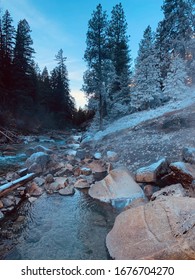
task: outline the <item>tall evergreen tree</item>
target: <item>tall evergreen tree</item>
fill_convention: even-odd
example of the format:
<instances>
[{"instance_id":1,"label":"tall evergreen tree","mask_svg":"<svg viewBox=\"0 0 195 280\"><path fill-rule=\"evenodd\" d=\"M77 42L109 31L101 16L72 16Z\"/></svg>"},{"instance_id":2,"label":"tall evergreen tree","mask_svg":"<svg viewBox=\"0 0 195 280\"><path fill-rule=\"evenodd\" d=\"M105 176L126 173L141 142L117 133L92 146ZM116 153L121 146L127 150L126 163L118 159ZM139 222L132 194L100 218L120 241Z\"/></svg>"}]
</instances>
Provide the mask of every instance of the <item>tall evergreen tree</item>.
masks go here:
<instances>
[{"instance_id":1,"label":"tall evergreen tree","mask_svg":"<svg viewBox=\"0 0 195 280\"><path fill-rule=\"evenodd\" d=\"M84 76L84 84L83 89L92 96L90 97L96 99L98 104L99 118L100 122L99 123L100 130L102 129L103 121L103 116L105 101L105 84L104 77L102 72L105 62L108 57L107 38L107 25L108 27L107 15L105 11L104 12L100 3L96 8L96 9L92 14L92 16L88 23L87 39L86 40L87 47L85 51L84 58L88 65L88 69Z\"/></svg>"},{"instance_id":2,"label":"tall evergreen tree","mask_svg":"<svg viewBox=\"0 0 195 280\"><path fill-rule=\"evenodd\" d=\"M68 74L67 69L65 63L66 59L67 58L63 56L63 50L61 49L56 56L56 60L58 64L58 66L54 68L51 74L51 78L52 96L51 110L55 112L56 113L56 117L60 120L60 124L61 126L65 126L65 121L70 120L72 119L72 115L74 110L74 101L70 94L69 83Z\"/></svg>"},{"instance_id":3,"label":"tall evergreen tree","mask_svg":"<svg viewBox=\"0 0 195 280\"><path fill-rule=\"evenodd\" d=\"M120 3L113 7L111 14L111 20L109 21L108 36L108 46L110 50L110 57L114 66L116 75L115 86L115 91L124 91L124 95L129 93L130 71L130 64L131 60L129 50L129 46L128 44L129 38L127 35L127 28L128 26L125 18L125 14L121 3Z\"/></svg>"},{"instance_id":4,"label":"tall evergreen tree","mask_svg":"<svg viewBox=\"0 0 195 280\"><path fill-rule=\"evenodd\" d=\"M193 9L192 0L164 0L162 8L164 14L164 18L159 24L157 30L157 36L156 45L159 55L161 62L161 69L162 77L165 78L169 68L171 56L172 54L176 55L179 54L184 60L188 47L188 45L192 37L194 30L194 20Z\"/></svg>"},{"instance_id":5,"label":"tall evergreen tree","mask_svg":"<svg viewBox=\"0 0 195 280\"><path fill-rule=\"evenodd\" d=\"M172 57L171 62L170 68L167 75L166 79L164 81L164 87L163 91L164 95L174 100L177 100L186 95L186 91L188 88L187 84L186 86L187 79L186 62L182 58L177 55L176 57Z\"/></svg>"},{"instance_id":6,"label":"tall evergreen tree","mask_svg":"<svg viewBox=\"0 0 195 280\"><path fill-rule=\"evenodd\" d=\"M26 105L27 111L29 106L33 106L33 100L35 97L35 90L32 86L31 80L34 75L34 71L33 66L34 63L33 58L34 50L32 46L33 45L33 41L30 34L31 30L29 25L27 21L24 19L19 21L17 28L16 36L16 40L14 50L13 68L14 70L14 86L15 92L14 90L15 95L13 98L14 105L16 99L18 103L18 106L23 107L24 102Z\"/></svg>"},{"instance_id":7,"label":"tall evergreen tree","mask_svg":"<svg viewBox=\"0 0 195 280\"><path fill-rule=\"evenodd\" d=\"M135 69L135 75L134 79L135 87L134 97L136 100L136 104L138 107L141 106L145 109L150 106L150 104L154 99L158 99L160 95L161 90L160 89L160 75L159 60L157 57L154 45L154 34L153 34L150 26L148 26L144 32L143 38L140 43L139 46L138 56L136 60Z\"/></svg>"}]
</instances>

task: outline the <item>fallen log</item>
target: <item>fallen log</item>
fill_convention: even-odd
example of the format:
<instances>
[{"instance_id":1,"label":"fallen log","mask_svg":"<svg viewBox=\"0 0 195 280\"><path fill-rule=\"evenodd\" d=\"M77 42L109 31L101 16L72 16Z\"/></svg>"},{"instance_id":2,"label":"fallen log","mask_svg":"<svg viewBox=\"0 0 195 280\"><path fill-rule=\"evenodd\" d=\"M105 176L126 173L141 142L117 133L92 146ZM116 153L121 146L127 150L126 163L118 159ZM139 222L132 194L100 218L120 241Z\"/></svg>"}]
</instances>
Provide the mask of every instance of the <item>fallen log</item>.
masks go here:
<instances>
[{"instance_id":1,"label":"fallen log","mask_svg":"<svg viewBox=\"0 0 195 280\"><path fill-rule=\"evenodd\" d=\"M0 130L0 134L1 134L6 137L6 138L12 142L14 142L12 138L11 139L8 135L7 136L5 132L4 134L4 132Z\"/></svg>"},{"instance_id":2,"label":"fallen log","mask_svg":"<svg viewBox=\"0 0 195 280\"><path fill-rule=\"evenodd\" d=\"M0 186L0 197L1 197L17 188L22 186L33 179L35 177L35 173L31 173L29 174L28 174L18 179Z\"/></svg>"}]
</instances>

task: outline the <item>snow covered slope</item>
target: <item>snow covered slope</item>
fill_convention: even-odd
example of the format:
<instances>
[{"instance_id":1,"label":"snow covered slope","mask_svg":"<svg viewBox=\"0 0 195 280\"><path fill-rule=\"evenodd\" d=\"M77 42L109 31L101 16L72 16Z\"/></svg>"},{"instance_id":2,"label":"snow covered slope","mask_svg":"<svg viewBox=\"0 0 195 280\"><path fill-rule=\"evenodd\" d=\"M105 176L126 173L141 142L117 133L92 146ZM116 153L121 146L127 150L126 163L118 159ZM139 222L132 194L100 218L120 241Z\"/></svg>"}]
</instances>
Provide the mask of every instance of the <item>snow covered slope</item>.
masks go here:
<instances>
[{"instance_id":1,"label":"snow covered slope","mask_svg":"<svg viewBox=\"0 0 195 280\"><path fill-rule=\"evenodd\" d=\"M195 88L194 88L186 92L185 99L184 96L181 100L173 101L172 101L168 103L163 106L151 110L138 112L135 113L124 117L120 119L119 119L106 127L103 131L98 131L98 132L94 134L93 139L97 141L101 140L103 137L109 134L125 129L132 128L136 126L145 121L153 119L163 115L166 113L171 112L176 110L180 110L191 105L195 102Z\"/></svg>"}]
</instances>

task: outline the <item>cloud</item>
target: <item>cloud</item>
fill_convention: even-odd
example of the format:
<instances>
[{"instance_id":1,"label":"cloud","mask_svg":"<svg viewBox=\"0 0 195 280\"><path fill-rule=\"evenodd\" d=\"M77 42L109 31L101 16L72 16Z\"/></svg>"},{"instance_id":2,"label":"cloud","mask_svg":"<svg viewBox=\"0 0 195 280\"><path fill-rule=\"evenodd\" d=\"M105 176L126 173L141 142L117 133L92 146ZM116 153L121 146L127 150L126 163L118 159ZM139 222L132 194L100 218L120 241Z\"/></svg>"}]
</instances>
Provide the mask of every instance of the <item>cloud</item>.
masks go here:
<instances>
[{"instance_id":1,"label":"cloud","mask_svg":"<svg viewBox=\"0 0 195 280\"><path fill-rule=\"evenodd\" d=\"M63 31L62 31L59 25L41 13L38 9L33 6L29 0L0 0L0 7L2 7L4 12L7 8L8 9L15 22L19 22L18 21L25 18L28 22L33 32L31 32L37 36L38 36L38 40L41 39L42 43L46 43L48 48L48 43L53 44L57 41L59 45L60 44L66 44L71 46L73 43L72 39L70 34L65 34L63 29Z\"/></svg>"}]
</instances>

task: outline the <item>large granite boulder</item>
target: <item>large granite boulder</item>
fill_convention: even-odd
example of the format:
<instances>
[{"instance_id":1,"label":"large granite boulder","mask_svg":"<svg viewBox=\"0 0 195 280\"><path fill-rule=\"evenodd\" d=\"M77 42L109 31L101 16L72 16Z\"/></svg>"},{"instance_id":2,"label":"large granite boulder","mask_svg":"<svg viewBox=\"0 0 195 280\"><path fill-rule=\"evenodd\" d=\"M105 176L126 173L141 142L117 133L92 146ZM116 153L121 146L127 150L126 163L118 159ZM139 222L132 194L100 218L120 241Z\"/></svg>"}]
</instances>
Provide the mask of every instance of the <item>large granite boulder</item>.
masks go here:
<instances>
[{"instance_id":1,"label":"large granite boulder","mask_svg":"<svg viewBox=\"0 0 195 280\"><path fill-rule=\"evenodd\" d=\"M153 201L141 206L123 212L117 217L113 229L108 234L106 238L106 244L110 254L113 259L129 260L142 259L168 259L179 260L195 259L195 199L187 197L168 197Z\"/></svg>"},{"instance_id":2,"label":"large granite boulder","mask_svg":"<svg viewBox=\"0 0 195 280\"><path fill-rule=\"evenodd\" d=\"M89 190L89 195L94 198L98 199L104 202L111 202L114 200L123 200L127 199L127 200L131 201L138 198L144 197L144 194L141 188L134 180L127 169L125 168L120 168L112 170L111 170L107 176L102 180L98 182L91 186Z\"/></svg>"}]
</instances>

